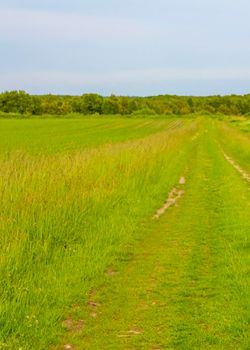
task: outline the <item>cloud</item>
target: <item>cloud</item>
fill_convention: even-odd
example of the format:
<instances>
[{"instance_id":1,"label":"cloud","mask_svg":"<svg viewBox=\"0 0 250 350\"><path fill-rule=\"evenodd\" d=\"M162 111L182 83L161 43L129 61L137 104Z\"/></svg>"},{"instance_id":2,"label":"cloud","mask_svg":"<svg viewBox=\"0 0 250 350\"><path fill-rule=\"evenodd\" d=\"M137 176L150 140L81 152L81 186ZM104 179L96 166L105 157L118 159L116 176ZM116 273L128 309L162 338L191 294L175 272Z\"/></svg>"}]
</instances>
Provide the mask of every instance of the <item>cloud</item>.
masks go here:
<instances>
[{"instance_id":1,"label":"cloud","mask_svg":"<svg viewBox=\"0 0 250 350\"><path fill-rule=\"evenodd\" d=\"M22 10L12 9L1 9L0 14L0 36L2 41L5 38L9 41L23 41L46 40L50 41L55 40L63 41L68 40L75 41L79 40L92 41L99 41L104 40L107 42L117 40L136 40L145 38L145 27L143 23L127 18L119 18L104 16L100 16L66 13L43 11Z\"/></svg>"},{"instance_id":2,"label":"cloud","mask_svg":"<svg viewBox=\"0 0 250 350\"><path fill-rule=\"evenodd\" d=\"M62 44L66 46L75 43L80 45L89 44L104 47L117 44L141 47L150 46L152 51L159 46L162 50L180 48L188 50L214 48L214 49L231 48L244 50L248 48L249 22L241 16L233 26L235 13L226 14L220 13L209 14L198 8L189 7L184 11L182 6L178 9L170 3L162 13L153 14L153 8L151 16L143 7L141 16L134 17L132 7L130 16L115 15L111 10L110 14L88 15L86 10L82 10L78 13L43 10L35 10L12 8L0 8L0 41L11 43L21 43L25 45L54 43L56 45Z\"/></svg>"},{"instance_id":3,"label":"cloud","mask_svg":"<svg viewBox=\"0 0 250 350\"><path fill-rule=\"evenodd\" d=\"M30 0L9 0L5 7L0 3L0 43L2 50L0 73L0 90L9 89L25 89L29 91L55 92L66 93L81 91L85 88L100 91L134 91L135 86L140 94L149 91L148 86L157 93L162 86L177 86L177 91L181 91L181 86L191 86L192 81L212 87L217 81L223 83L226 88L236 89L240 79L246 86L250 79L249 57L250 59L249 38L250 28L248 19L249 1L245 0L221 0L217 1L181 0L172 1L168 0L128 0L124 2L113 0L88 0L84 1L46 0L38 2Z\"/></svg>"},{"instance_id":4,"label":"cloud","mask_svg":"<svg viewBox=\"0 0 250 350\"><path fill-rule=\"evenodd\" d=\"M84 73L47 71L39 73L34 72L12 73L5 73L1 74L0 84L0 88L4 86L12 86L16 88L20 87L31 86L44 87L49 86L51 87L61 85L65 87L78 86L86 86L84 85L95 87L116 84L121 84L155 83L173 80L192 80L203 81L230 80L250 80L250 69L150 69L144 70L135 70L113 71L102 73Z\"/></svg>"}]
</instances>

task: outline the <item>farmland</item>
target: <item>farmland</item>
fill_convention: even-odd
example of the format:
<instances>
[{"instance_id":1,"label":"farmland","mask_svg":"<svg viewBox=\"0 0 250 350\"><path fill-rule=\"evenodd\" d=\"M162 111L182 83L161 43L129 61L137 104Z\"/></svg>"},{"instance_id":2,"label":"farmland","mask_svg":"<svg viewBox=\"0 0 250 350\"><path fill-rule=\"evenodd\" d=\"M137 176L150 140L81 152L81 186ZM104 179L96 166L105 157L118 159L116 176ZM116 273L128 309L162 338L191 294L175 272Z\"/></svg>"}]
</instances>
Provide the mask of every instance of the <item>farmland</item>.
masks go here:
<instances>
[{"instance_id":1,"label":"farmland","mask_svg":"<svg viewBox=\"0 0 250 350\"><path fill-rule=\"evenodd\" d=\"M235 123L220 121L215 118L175 119L124 119L103 117L79 119L0 119L0 200L1 255L0 259L1 283L0 349L42 350L47 349L191 349L248 349L249 283L248 270L249 260L250 196L250 135L247 130L249 125L246 120Z\"/></svg>"}]
</instances>

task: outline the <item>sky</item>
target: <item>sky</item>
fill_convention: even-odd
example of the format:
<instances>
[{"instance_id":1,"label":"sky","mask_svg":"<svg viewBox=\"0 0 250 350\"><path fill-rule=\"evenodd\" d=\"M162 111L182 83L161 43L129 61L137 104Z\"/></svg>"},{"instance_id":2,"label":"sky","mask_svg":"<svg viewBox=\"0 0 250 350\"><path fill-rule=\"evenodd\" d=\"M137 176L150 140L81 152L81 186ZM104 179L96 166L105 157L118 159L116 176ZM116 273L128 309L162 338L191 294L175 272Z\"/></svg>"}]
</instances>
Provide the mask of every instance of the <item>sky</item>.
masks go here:
<instances>
[{"instance_id":1,"label":"sky","mask_svg":"<svg viewBox=\"0 0 250 350\"><path fill-rule=\"evenodd\" d=\"M94 92L106 95L112 94L138 96L165 94L190 95L241 94L250 93L250 0L244 0L82 0L0 0L0 91L13 90L24 90L33 94L53 93L60 94L82 94L88 92Z\"/></svg>"}]
</instances>

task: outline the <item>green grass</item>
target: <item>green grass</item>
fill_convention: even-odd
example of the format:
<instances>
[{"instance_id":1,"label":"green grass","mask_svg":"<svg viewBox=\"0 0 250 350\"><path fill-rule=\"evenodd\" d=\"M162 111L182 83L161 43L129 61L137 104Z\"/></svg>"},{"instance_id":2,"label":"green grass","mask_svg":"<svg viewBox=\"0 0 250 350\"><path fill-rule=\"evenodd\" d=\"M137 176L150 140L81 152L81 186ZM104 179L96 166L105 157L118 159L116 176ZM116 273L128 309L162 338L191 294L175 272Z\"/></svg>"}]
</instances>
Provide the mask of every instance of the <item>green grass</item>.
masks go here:
<instances>
[{"instance_id":1,"label":"green grass","mask_svg":"<svg viewBox=\"0 0 250 350\"><path fill-rule=\"evenodd\" d=\"M189 140L197 128L196 123L186 122L176 129L171 122L167 130L142 138L141 128L137 129L139 139L115 144L107 144L101 147L71 152L51 153L30 153L14 149L0 162L1 170L0 190L2 195L0 224L2 253L0 262L1 274L1 347L15 349L19 347L23 349L47 349L49 345L60 341L61 326L60 321L65 315L68 307L74 303L86 301L86 292L102 278L104 269L119 256L126 256L126 245L134 240L139 224L144 218L151 215L170 187L175 182L189 146Z\"/></svg>"},{"instance_id":2,"label":"green grass","mask_svg":"<svg viewBox=\"0 0 250 350\"><path fill-rule=\"evenodd\" d=\"M174 121L118 120L74 120L4 120L0 131L7 138L0 141L2 147L0 187L1 197L0 225L2 254L0 259L1 289L0 349L44 350L51 349L63 349L66 343L73 349L182 349L236 349L245 350L249 349L247 319L249 314L248 289L249 280L247 275L250 219L250 198L249 185L224 158L222 148L248 171L249 140L246 135L222 122L202 119L178 122ZM159 220L152 220L152 216L163 204L170 190L177 185L181 175L186 177L185 193L176 206L169 208ZM11 141L6 140L11 132Z\"/></svg>"},{"instance_id":3,"label":"green grass","mask_svg":"<svg viewBox=\"0 0 250 350\"><path fill-rule=\"evenodd\" d=\"M250 131L250 122L249 118L241 117L237 117L233 118L228 118L230 122L231 126L233 126L237 128L245 133L249 133Z\"/></svg>"},{"instance_id":4,"label":"green grass","mask_svg":"<svg viewBox=\"0 0 250 350\"><path fill-rule=\"evenodd\" d=\"M106 143L114 143L142 137L161 131L165 130L170 127L178 127L181 123L180 121L171 119L160 120L146 119L132 120L128 119L100 118L96 119L86 118L80 119L30 119L14 119L10 120L6 119L0 119L0 152L4 153L16 150L26 151L35 154L60 152L61 153L76 151Z\"/></svg>"},{"instance_id":5,"label":"green grass","mask_svg":"<svg viewBox=\"0 0 250 350\"><path fill-rule=\"evenodd\" d=\"M220 144L227 153L231 156L245 169L250 173L250 135L243 132L239 132L236 128L231 127L231 126L224 122L220 122L217 126L218 130L218 136L220 140Z\"/></svg>"},{"instance_id":6,"label":"green grass","mask_svg":"<svg viewBox=\"0 0 250 350\"><path fill-rule=\"evenodd\" d=\"M64 339L64 344L73 344L85 349L180 349L184 350L203 349L249 349L249 329L248 325L249 307L249 278L248 274L249 258L249 248L250 204L249 185L243 181L240 175L226 162L218 145L217 130L208 122L205 129L196 140L192 148L192 158L186 158L183 167L187 164L185 194L178 207L172 208L157 222L146 222L141 233L141 238L132 250L133 254L127 263L118 261L113 268L116 273L112 276L107 276L104 283L90 293L89 299L97 305L69 311L69 316L76 320L85 319L85 329L79 334L69 334Z\"/></svg>"}]
</instances>

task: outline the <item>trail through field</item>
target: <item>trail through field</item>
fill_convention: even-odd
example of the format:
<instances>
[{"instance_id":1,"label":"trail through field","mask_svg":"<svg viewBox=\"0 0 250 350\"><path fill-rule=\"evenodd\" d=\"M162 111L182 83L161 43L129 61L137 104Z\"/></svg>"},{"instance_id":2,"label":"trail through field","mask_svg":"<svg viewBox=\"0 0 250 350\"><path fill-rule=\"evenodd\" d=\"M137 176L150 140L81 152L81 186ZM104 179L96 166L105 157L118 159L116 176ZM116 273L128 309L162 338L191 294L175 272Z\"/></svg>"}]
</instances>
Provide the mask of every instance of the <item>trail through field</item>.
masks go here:
<instances>
[{"instance_id":1,"label":"trail through field","mask_svg":"<svg viewBox=\"0 0 250 350\"><path fill-rule=\"evenodd\" d=\"M210 118L140 119L99 119L87 118L83 120L2 120L0 124L0 232L0 276L0 350L63 350L164 350L245 350L250 349L248 321L249 317L249 252L250 206L249 176L250 172L250 137L226 122Z\"/></svg>"},{"instance_id":2,"label":"trail through field","mask_svg":"<svg viewBox=\"0 0 250 350\"><path fill-rule=\"evenodd\" d=\"M249 349L247 317L249 310L247 268L248 255L247 248L250 223L250 195L245 182L231 165L235 165L225 157L217 142L213 125L209 122L206 132L200 133L192 140L196 145L190 157L183 166L183 170L188 169L170 193L163 207L156 212L153 220L146 222L142 238L132 247L127 258L106 270L106 279L104 283L89 293L87 306L77 306L73 316L76 326L81 316L82 328L75 331L69 326L60 348L69 349L101 349L105 350L132 349L158 350L163 349L201 350L210 349L245 350Z\"/></svg>"}]
</instances>

